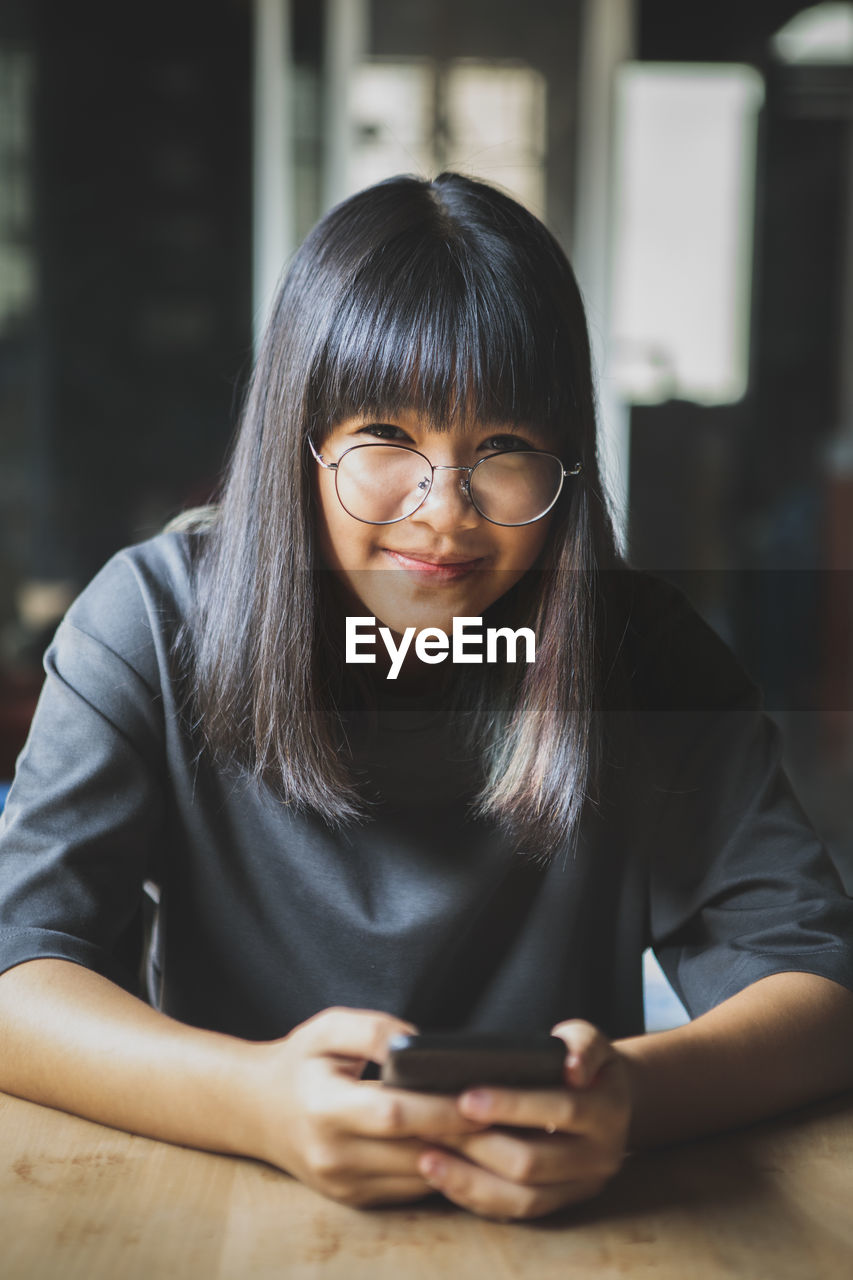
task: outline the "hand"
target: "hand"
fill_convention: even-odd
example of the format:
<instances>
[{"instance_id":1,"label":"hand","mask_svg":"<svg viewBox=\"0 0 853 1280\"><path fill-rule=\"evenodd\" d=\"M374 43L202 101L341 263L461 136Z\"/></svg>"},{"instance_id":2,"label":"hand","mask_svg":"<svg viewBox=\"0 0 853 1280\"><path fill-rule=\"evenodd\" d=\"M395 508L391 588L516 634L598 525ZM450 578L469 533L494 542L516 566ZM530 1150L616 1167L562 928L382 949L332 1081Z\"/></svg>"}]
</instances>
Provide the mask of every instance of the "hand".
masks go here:
<instances>
[{"instance_id":1,"label":"hand","mask_svg":"<svg viewBox=\"0 0 853 1280\"><path fill-rule=\"evenodd\" d=\"M452 1201L485 1217L534 1218L597 1195L622 1165L632 1111L628 1062L600 1032L586 1022L572 1021L557 1025L551 1033L565 1040L568 1051L564 1071L566 1090L519 1090L491 1087L466 1092L457 1100L461 1115L497 1127L472 1135L448 1135L419 1158L417 1168L428 1182Z\"/></svg>"},{"instance_id":2,"label":"hand","mask_svg":"<svg viewBox=\"0 0 853 1280\"><path fill-rule=\"evenodd\" d=\"M256 1137L248 1143L248 1153L281 1167L328 1197L359 1207L420 1199L433 1193L417 1166L429 1143L483 1130L483 1123L461 1115L454 1097L441 1097L395 1089L360 1079L366 1061L385 1062L390 1037L415 1032L414 1026L384 1013L340 1008L326 1010L298 1026L283 1040L253 1046L261 1076L255 1075L251 1092L256 1101L252 1127Z\"/></svg>"}]
</instances>

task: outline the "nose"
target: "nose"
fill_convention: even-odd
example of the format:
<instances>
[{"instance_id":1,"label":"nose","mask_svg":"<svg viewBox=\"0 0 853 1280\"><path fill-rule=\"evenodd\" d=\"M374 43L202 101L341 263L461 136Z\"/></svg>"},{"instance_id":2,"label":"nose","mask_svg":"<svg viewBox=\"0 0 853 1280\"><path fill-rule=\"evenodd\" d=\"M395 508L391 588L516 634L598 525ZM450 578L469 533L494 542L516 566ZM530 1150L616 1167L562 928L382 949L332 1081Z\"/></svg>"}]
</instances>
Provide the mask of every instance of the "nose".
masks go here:
<instances>
[{"instance_id":1,"label":"nose","mask_svg":"<svg viewBox=\"0 0 853 1280\"><path fill-rule=\"evenodd\" d=\"M414 522L427 524L437 532L449 532L475 527L480 519L468 493L468 468L436 465L432 486L426 500L411 517Z\"/></svg>"}]
</instances>

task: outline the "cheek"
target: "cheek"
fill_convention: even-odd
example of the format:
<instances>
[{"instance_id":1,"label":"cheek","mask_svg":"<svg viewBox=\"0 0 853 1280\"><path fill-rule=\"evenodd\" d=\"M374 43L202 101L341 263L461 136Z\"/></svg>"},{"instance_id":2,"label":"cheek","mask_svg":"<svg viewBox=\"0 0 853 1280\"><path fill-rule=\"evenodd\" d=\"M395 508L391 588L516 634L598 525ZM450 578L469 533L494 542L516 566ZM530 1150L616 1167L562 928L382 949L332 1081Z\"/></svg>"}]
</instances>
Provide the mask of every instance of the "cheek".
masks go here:
<instances>
[{"instance_id":1,"label":"cheek","mask_svg":"<svg viewBox=\"0 0 853 1280\"><path fill-rule=\"evenodd\" d=\"M552 519L551 514L532 525L514 529L497 529L496 538L499 549L499 563L504 567L523 572L532 567L541 553L548 539Z\"/></svg>"},{"instance_id":2,"label":"cheek","mask_svg":"<svg viewBox=\"0 0 853 1280\"><path fill-rule=\"evenodd\" d=\"M318 546L321 559L326 567L339 570L356 569L363 566L370 553L370 543L371 527L356 521L345 512L337 498L332 473L321 472L315 488Z\"/></svg>"}]
</instances>

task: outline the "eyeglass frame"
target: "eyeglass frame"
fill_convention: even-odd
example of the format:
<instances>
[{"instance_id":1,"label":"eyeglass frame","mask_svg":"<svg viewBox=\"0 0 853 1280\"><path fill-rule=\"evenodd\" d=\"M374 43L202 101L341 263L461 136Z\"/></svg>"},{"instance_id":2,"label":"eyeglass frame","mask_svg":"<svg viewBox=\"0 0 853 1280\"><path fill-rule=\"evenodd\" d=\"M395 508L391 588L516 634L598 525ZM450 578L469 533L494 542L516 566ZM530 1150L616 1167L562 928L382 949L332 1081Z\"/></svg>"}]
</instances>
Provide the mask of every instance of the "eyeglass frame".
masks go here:
<instances>
[{"instance_id":1,"label":"eyeglass frame","mask_svg":"<svg viewBox=\"0 0 853 1280\"><path fill-rule=\"evenodd\" d=\"M467 476L461 482L461 489L479 515L491 523L504 528L520 528L537 522L549 513L557 503L562 492L566 478L581 475L584 465L579 461L571 468L566 468L558 455L542 450L498 450L479 459L471 466L433 464L427 456L420 451L392 441L378 441L373 444L365 443L353 445L344 450L336 462L328 462L318 452L309 436L308 443L315 460L325 469L337 473L343 458L358 449L370 449L378 447L393 448L420 456L431 469L429 485L416 507L405 515L384 521L371 521L355 515L345 506L338 490L337 474L335 477L335 492L341 506L348 515L362 523L379 526L400 522L414 515L423 505L432 491L436 470L467 471ZM518 453L532 454L554 458L559 464L561 469L560 484L553 499L543 512L529 520L515 524L496 521L482 512L471 492L471 476L476 469L493 457Z\"/></svg>"}]
</instances>

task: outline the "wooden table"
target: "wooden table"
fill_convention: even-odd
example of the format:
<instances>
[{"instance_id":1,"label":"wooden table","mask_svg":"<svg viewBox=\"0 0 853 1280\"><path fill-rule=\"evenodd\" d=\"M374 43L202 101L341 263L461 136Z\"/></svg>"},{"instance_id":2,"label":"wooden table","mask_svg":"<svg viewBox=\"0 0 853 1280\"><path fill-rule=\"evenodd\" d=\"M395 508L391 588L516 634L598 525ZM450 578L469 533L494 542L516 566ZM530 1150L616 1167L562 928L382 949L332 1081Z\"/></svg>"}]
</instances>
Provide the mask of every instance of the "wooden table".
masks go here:
<instances>
[{"instance_id":1,"label":"wooden table","mask_svg":"<svg viewBox=\"0 0 853 1280\"><path fill-rule=\"evenodd\" d=\"M849 1280L853 1275L853 1094L729 1136L635 1157L597 1201L538 1223L506 1224L482 1221L435 1198L417 1207L359 1211L335 1205L271 1168L254 1162L187 1150L128 1135L0 1094L0 1275L6 1280L266 1280L271 1277L419 1280L423 1277L549 1280L553 1278L673 1280L743 1277L749 1280Z\"/></svg>"}]
</instances>

